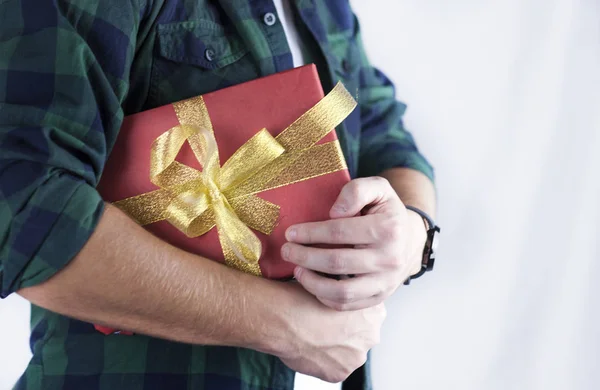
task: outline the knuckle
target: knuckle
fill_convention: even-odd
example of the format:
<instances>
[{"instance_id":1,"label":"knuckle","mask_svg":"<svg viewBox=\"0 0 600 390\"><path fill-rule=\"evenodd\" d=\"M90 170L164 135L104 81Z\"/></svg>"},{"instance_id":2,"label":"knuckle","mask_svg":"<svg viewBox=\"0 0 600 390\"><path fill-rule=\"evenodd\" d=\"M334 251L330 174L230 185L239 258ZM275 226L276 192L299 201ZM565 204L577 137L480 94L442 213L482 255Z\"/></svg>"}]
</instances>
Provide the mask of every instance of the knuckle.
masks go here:
<instances>
[{"instance_id":1,"label":"knuckle","mask_svg":"<svg viewBox=\"0 0 600 390\"><path fill-rule=\"evenodd\" d=\"M382 195L387 197L387 195L392 187L391 186L388 180L380 176L375 176L373 177L365 179L369 181L368 185L378 193Z\"/></svg>"},{"instance_id":2,"label":"knuckle","mask_svg":"<svg viewBox=\"0 0 600 390\"><path fill-rule=\"evenodd\" d=\"M387 241L395 241L400 239L402 228L402 224L399 218L393 217L388 217L381 225L380 231L381 235L381 239Z\"/></svg>"},{"instance_id":3,"label":"knuckle","mask_svg":"<svg viewBox=\"0 0 600 390\"><path fill-rule=\"evenodd\" d=\"M388 256L381 256L379 259L379 263L382 267L383 268L389 270L396 268L396 260L395 256L391 256L387 255Z\"/></svg>"},{"instance_id":4,"label":"knuckle","mask_svg":"<svg viewBox=\"0 0 600 390\"><path fill-rule=\"evenodd\" d=\"M345 195L344 193L345 198L351 202L355 202L360 198L362 190L361 189L361 181L362 180L359 179L352 181L345 187Z\"/></svg>"},{"instance_id":5,"label":"knuckle","mask_svg":"<svg viewBox=\"0 0 600 390\"><path fill-rule=\"evenodd\" d=\"M330 227L330 231L329 233L333 241L343 241L346 235L346 233L344 227L339 223L335 223Z\"/></svg>"},{"instance_id":6,"label":"knuckle","mask_svg":"<svg viewBox=\"0 0 600 390\"><path fill-rule=\"evenodd\" d=\"M402 265L401 258L399 255L395 254L384 254L380 259L379 261L383 268L390 270L395 270L401 267Z\"/></svg>"},{"instance_id":7,"label":"knuckle","mask_svg":"<svg viewBox=\"0 0 600 390\"><path fill-rule=\"evenodd\" d=\"M342 285L339 290L338 296L340 304L341 303L350 303L354 301L355 297L355 292L353 288L347 285Z\"/></svg>"},{"instance_id":8,"label":"knuckle","mask_svg":"<svg viewBox=\"0 0 600 390\"><path fill-rule=\"evenodd\" d=\"M328 257L327 262L327 267L329 271L335 274L340 274L344 272L346 267L345 260L343 254L338 250L332 250Z\"/></svg>"},{"instance_id":9,"label":"knuckle","mask_svg":"<svg viewBox=\"0 0 600 390\"><path fill-rule=\"evenodd\" d=\"M384 187L391 187L389 182L388 180L381 176L375 176L371 178L373 182L373 184L378 185Z\"/></svg>"},{"instance_id":10,"label":"knuckle","mask_svg":"<svg viewBox=\"0 0 600 390\"><path fill-rule=\"evenodd\" d=\"M371 224L373 225L368 226L366 230L367 238L371 241L375 242L379 242L381 237L380 230L380 226L376 224Z\"/></svg>"}]
</instances>

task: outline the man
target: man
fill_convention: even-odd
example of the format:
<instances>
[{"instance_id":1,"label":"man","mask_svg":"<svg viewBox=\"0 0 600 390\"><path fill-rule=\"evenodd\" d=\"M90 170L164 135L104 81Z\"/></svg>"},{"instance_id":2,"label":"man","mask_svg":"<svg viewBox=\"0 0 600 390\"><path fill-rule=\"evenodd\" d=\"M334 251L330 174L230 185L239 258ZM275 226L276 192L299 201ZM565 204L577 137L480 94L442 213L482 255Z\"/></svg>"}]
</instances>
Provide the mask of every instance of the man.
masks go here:
<instances>
[{"instance_id":1,"label":"man","mask_svg":"<svg viewBox=\"0 0 600 390\"><path fill-rule=\"evenodd\" d=\"M1 296L16 292L32 302L32 360L16 389L293 389L295 371L339 383L365 362L368 350L377 342L385 311L382 303L411 275L419 272L427 233L420 211L433 215L435 200L431 169L402 125L403 105L394 99L394 89L388 79L368 63L362 46L358 24L346 0L251 1L155 0L54 1L12 0L0 2L0 217ZM104 164L115 141L123 116L292 68L303 63L316 63L326 91L338 80L357 93L360 106L337 131L354 181L345 186L331 210L330 221L292 226L287 232L288 243L282 248L282 258L297 265L295 276L299 283L282 284L247 275L173 247L149 234L116 208L104 203L95 190ZM91 322L134 331L136 336L104 335L95 331ZM309 244L352 244L355 249L317 249ZM323 273L358 276L340 281L319 276ZM416 207L418 212L408 211L404 205Z\"/></svg>"}]
</instances>

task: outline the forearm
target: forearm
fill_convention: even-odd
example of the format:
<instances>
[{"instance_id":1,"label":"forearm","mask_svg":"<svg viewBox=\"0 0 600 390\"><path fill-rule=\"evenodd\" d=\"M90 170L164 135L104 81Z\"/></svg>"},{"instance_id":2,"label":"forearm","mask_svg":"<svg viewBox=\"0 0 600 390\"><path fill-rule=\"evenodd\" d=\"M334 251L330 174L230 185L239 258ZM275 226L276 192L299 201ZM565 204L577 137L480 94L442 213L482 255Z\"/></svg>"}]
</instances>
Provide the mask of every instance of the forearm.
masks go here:
<instances>
[{"instance_id":1,"label":"forearm","mask_svg":"<svg viewBox=\"0 0 600 390\"><path fill-rule=\"evenodd\" d=\"M115 207L108 206L96 230L78 256L56 275L40 285L20 290L19 294L39 306L73 318L176 341L194 344L240 346L268 352L285 330L280 316L276 317L275 305L286 304L286 289L279 284L239 272L212 261L184 252L161 241L146 231Z\"/></svg>"}]
</instances>

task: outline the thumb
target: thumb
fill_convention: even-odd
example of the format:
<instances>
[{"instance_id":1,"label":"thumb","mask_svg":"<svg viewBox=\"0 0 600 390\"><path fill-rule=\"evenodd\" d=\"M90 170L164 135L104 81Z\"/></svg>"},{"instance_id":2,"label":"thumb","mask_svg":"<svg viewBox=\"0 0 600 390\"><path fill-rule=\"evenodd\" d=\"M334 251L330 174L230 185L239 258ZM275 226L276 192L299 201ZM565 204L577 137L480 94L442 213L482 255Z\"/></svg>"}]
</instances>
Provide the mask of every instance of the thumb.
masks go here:
<instances>
[{"instance_id":1,"label":"thumb","mask_svg":"<svg viewBox=\"0 0 600 390\"><path fill-rule=\"evenodd\" d=\"M379 177L369 177L356 179L346 184L342 189L336 201L330 211L330 217L333 219L354 217L360 213L366 206L382 206L377 208L376 212L384 211L388 207L392 207L390 201L398 198L390 184L385 178Z\"/></svg>"}]
</instances>

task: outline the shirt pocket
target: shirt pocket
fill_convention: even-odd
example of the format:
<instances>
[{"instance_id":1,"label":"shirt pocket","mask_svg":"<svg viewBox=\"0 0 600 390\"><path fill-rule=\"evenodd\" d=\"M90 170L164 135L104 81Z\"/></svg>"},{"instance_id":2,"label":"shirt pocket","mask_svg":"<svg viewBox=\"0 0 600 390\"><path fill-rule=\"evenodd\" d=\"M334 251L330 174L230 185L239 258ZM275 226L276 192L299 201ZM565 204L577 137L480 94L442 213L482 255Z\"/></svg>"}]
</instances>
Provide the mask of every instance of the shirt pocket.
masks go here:
<instances>
[{"instance_id":1,"label":"shirt pocket","mask_svg":"<svg viewBox=\"0 0 600 390\"><path fill-rule=\"evenodd\" d=\"M156 52L152 67L151 84L148 104L153 107L160 106L203 94L247 81L258 77L257 71L252 61L248 48L236 32L210 20L197 20L161 25L157 26L157 33Z\"/></svg>"}]
</instances>

